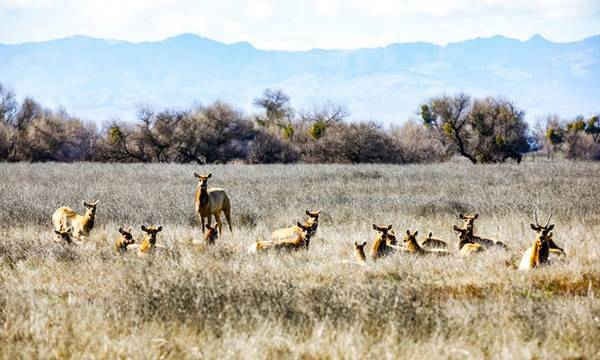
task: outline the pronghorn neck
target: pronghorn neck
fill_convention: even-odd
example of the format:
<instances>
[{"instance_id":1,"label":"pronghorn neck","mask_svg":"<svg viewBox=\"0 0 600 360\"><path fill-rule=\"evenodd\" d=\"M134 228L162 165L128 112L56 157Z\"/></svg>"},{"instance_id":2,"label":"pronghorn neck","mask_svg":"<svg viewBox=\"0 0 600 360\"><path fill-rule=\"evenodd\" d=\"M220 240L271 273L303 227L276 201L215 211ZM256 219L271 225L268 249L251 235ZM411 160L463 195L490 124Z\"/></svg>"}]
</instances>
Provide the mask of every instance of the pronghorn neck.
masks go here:
<instances>
[{"instance_id":1,"label":"pronghorn neck","mask_svg":"<svg viewBox=\"0 0 600 360\"><path fill-rule=\"evenodd\" d=\"M141 252L148 252L152 250L155 246L156 242L156 234L147 234L142 241L140 246L139 248Z\"/></svg>"},{"instance_id":2,"label":"pronghorn neck","mask_svg":"<svg viewBox=\"0 0 600 360\"><path fill-rule=\"evenodd\" d=\"M356 256L359 261L364 262L366 261L366 255L364 251L364 247L357 247L359 248L355 248L355 252Z\"/></svg>"},{"instance_id":3,"label":"pronghorn neck","mask_svg":"<svg viewBox=\"0 0 600 360\"><path fill-rule=\"evenodd\" d=\"M95 217L95 210L87 209L86 210L84 217L83 226L83 230L85 233L89 233L92 229L94 227Z\"/></svg>"},{"instance_id":4,"label":"pronghorn neck","mask_svg":"<svg viewBox=\"0 0 600 360\"><path fill-rule=\"evenodd\" d=\"M409 252L414 253L419 253L424 252L424 251L413 237L409 237L407 244L407 248Z\"/></svg>"},{"instance_id":5,"label":"pronghorn neck","mask_svg":"<svg viewBox=\"0 0 600 360\"><path fill-rule=\"evenodd\" d=\"M200 192L199 197L200 207L203 207L208 205L209 198L208 194L208 190L207 186L200 186Z\"/></svg>"}]
</instances>

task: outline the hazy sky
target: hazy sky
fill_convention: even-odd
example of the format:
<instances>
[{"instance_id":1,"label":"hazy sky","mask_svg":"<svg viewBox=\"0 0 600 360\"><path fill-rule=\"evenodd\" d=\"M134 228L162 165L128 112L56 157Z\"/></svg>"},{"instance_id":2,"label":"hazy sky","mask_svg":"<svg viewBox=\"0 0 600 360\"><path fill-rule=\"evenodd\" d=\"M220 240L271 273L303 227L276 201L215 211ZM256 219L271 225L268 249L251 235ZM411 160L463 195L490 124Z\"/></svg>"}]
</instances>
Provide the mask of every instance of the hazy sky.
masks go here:
<instances>
[{"instance_id":1,"label":"hazy sky","mask_svg":"<svg viewBox=\"0 0 600 360\"><path fill-rule=\"evenodd\" d=\"M554 41L573 41L600 33L600 0L450 0L444 1L422 0L305 0L255 0L251 1L231 0L25 0L0 0L0 42L11 43L45 40L73 35L81 35L134 41L159 40L179 33L194 33L225 42L248 41L262 49L348 48L382 46L393 42L427 41L442 44L481 36L502 35L526 40L536 32Z\"/></svg>"}]
</instances>

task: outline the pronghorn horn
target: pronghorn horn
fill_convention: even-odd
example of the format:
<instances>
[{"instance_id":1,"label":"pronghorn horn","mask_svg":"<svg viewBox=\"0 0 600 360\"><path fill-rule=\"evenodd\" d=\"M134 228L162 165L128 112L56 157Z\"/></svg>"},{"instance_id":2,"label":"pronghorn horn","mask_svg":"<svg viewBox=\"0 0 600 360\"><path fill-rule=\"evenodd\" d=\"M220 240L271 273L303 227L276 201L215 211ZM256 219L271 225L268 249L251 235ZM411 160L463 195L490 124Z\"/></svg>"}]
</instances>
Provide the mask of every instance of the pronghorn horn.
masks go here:
<instances>
[{"instance_id":1,"label":"pronghorn horn","mask_svg":"<svg viewBox=\"0 0 600 360\"><path fill-rule=\"evenodd\" d=\"M534 218L537 226L539 226L540 225L538 219L537 213L537 209L534 209Z\"/></svg>"},{"instance_id":2,"label":"pronghorn horn","mask_svg":"<svg viewBox=\"0 0 600 360\"><path fill-rule=\"evenodd\" d=\"M545 227L547 227L549 224L552 217L552 211L551 211L546 223L544 226Z\"/></svg>"}]
</instances>

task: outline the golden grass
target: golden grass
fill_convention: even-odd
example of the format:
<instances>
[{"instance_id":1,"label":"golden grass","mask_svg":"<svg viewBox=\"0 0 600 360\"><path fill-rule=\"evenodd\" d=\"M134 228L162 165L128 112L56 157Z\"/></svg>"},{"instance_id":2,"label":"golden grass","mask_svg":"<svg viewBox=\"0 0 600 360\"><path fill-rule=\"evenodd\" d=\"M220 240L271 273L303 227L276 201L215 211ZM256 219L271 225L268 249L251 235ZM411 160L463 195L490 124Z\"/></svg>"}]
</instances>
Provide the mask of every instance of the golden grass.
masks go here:
<instances>
[{"instance_id":1,"label":"golden grass","mask_svg":"<svg viewBox=\"0 0 600 360\"><path fill-rule=\"evenodd\" d=\"M597 205L600 201L600 164L528 162L518 165L475 166L457 163L419 166L213 166L202 169L186 165L0 164L0 358L357 358L597 358L600 354L600 214ZM448 243L452 256L431 258L398 253L360 267L354 260L354 241L373 243L372 223L392 223L397 233L419 229L418 242L430 231ZM224 187L232 199L234 233L225 232L213 248L196 244L203 237L194 217L194 171L218 173L214 186ZM99 198L96 225L87 243L79 247L54 243L49 217L58 204L77 204L85 198ZM307 208L320 208L319 229L308 251L248 256L245 249L257 239L267 239L272 230L301 221ZM556 225L554 239L567 253L566 259L555 258L552 264L526 273L515 270L522 252L535 239L535 233L528 228L534 206L543 214L553 209ZM170 248L169 255L144 259L117 256L112 248L121 224L131 225L137 238L142 223L161 223L160 243ZM507 243L509 251L493 249L471 258L458 257L452 224L460 224L458 212L480 212L476 232ZM28 223L14 223L23 217Z\"/></svg>"}]
</instances>

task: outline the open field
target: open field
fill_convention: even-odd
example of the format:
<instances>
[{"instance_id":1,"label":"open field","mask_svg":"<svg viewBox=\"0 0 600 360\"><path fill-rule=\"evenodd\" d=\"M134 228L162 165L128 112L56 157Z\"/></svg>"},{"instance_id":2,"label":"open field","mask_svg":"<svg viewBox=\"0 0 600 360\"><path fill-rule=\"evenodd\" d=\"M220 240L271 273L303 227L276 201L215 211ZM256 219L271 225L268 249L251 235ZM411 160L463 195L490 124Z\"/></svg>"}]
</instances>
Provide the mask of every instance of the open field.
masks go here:
<instances>
[{"instance_id":1,"label":"open field","mask_svg":"<svg viewBox=\"0 0 600 360\"><path fill-rule=\"evenodd\" d=\"M474 166L462 163L408 166L361 165L357 166L278 165L270 166L227 166L71 164L0 164L0 358L72 357L125 358L323 358L599 358L600 353L600 164L541 160L516 165ZM367 240L371 246L375 235L371 223L392 223L398 234L419 229L419 241L429 232L451 243L451 251L456 252L456 237L451 229L459 212L480 212L477 233L505 242L510 251L492 251L467 260L456 255L440 258L396 254L363 267L352 263L353 242ZM226 232L213 249L191 243L202 238L193 211L194 171L214 174L208 185L224 187L232 200L234 233ZM245 249L257 239L268 238L271 230L302 220L305 208L322 208L319 230L308 252L251 256ZM96 226L88 243L77 248L53 243L49 216L59 206L68 205L82 212L81 200L99 199ZM530 245L536 234L529 227L536 206L543 220L552 209L555 241L567 251L567 259L525 274L515 270L523 250ZM119 224L133 225L137 237L142 223L161 223L165 228L157 241L173 249L171 256L142 259L115 256L112 246Z\"/></svg>"}]
</instances>

